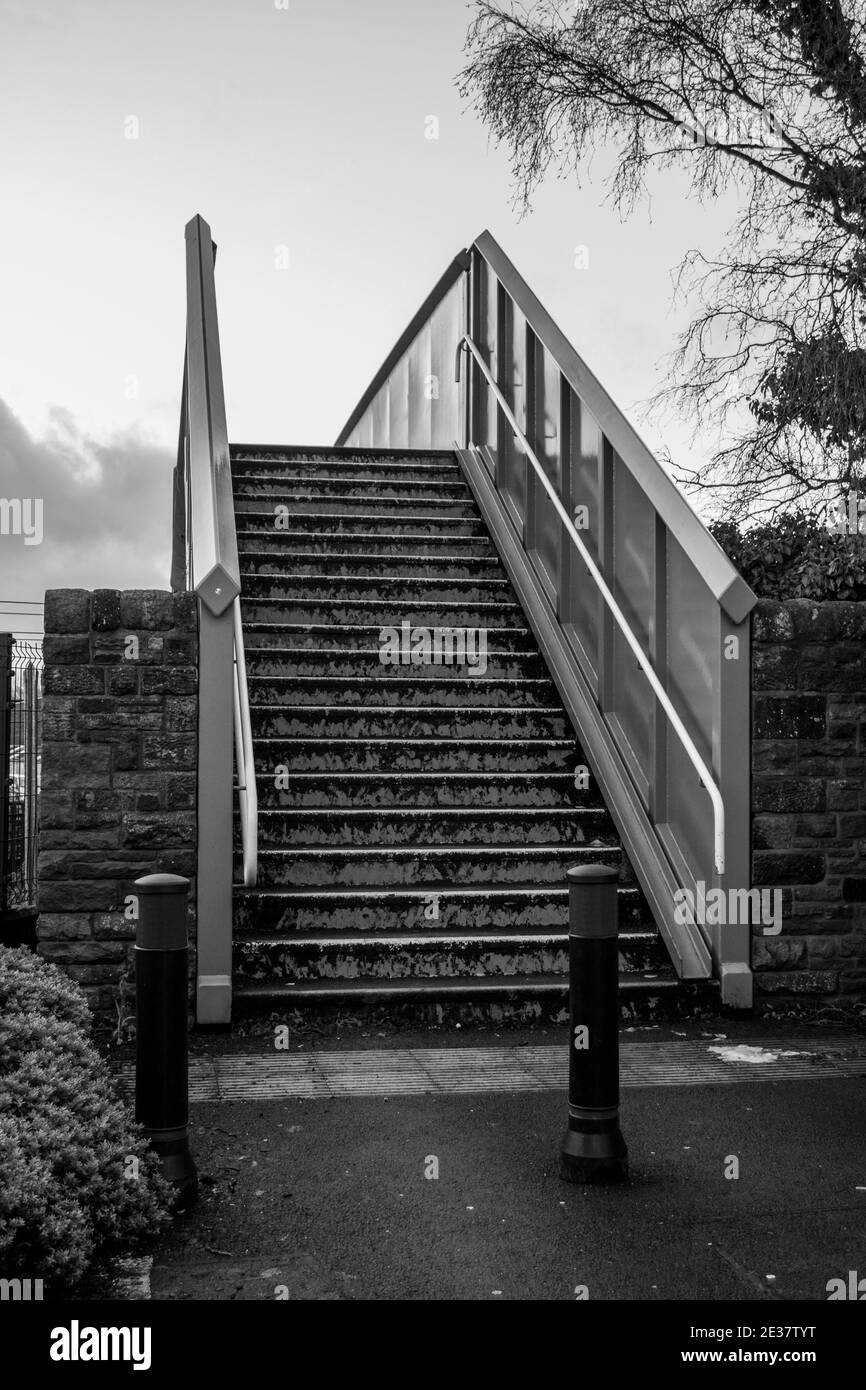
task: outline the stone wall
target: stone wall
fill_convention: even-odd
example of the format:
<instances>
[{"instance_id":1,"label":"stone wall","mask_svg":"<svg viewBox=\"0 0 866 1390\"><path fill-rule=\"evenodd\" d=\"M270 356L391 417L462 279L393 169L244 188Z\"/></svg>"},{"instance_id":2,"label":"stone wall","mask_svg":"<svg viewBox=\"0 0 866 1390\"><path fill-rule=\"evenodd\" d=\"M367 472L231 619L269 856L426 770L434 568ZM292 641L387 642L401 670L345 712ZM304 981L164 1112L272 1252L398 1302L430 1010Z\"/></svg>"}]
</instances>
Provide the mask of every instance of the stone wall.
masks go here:
<instances>
[{"instance_id":1,"label":"stone wall","mask_svg":"<svg viewBox=\"0 0 866 1390\"><path fill-rule=\"evenodd\" d=\"M866 996L866 603L761 600L753 612L753 788L753 884L782 890L783 927L780 936L755 935L753 945L757 1005L772 1005L772 999L829 996L838 1001Z\"/></svg>"},{"instance_id":2,"label":"stone wall","mask_svg":"<svg viewBox=\"0 0 866 1390\"><path fill-rule=\"evenodd\" d=\"M45 595L44 694L39 859L39 953L60 965L82 985L96 1014L111 1019L132 1010L131 950L136 922L123 908L137 877L154 871L170 871L190 876L193 925L196 833L197 723L197 618L194 595L155 591L53 590Z\"/></svg>"},{"instance_id":3,"label":"stone wall","mask_svg":"<svg viewBox=\"0 0 866 1390\"><path fill-rule=\"evenodd\" d=\"M129 957L136 923L123 912L135 878L158 869L182 873L193 879L191 926L194 921L197 737L197 628L194 596L153 591L59 590L45 594L44 693L39 872L39 951L79 980L97 1014L114 1019L131 1006ZM866 998L866 603L759 602L753 614L752 882L759 887L782 890L783 931L778 936L755 934L753 945L757 1005L765 1007L784 1001L851 1001Z\"/></svg>"}]
</instances>

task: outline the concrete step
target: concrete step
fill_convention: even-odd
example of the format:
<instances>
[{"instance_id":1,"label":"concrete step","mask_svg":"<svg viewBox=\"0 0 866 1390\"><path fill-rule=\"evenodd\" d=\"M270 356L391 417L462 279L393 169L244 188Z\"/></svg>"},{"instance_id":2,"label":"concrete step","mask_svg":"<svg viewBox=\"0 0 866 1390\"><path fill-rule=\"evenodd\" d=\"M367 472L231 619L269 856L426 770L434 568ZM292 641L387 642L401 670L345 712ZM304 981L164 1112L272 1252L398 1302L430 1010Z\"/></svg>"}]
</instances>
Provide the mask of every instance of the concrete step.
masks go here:
<instances>
[{"instance_id":1,"label":"concrete step","mask_svg":"<svg viewBox=\"0 0 866 1390\"><path fill-rule=\"evenodd\" d=\"M378 737L367 728L367 718L340 712L341 720L335 719L335 711L294 711L252 711L253 726L276 735L255 739L254 756L259 778L272 777L277 766L288 767L290 779L300 772L335 772L341 774L416 773L503 774L566 772L573 777L573 768L583 761L573 737L511 737L503 733L487 738L463 736L425 737L410 733L395 735L387 715L382 722L392 732ZM364 724L364 730L353 736L353 723ZM463 726L459 716L453 723L458 732ZM564 715L559 726L564 729Z\"/></svg>"},{"instance_id":2,"label":"concrete step","mask_svg":"<svg viewBox=\"0 0 866 1390\"><path fill-rule=\"evenodd\" d=\"M287 847L357 847L390 848L410 846L447 845L466 847L521 845L616 845L616 836L607 809L603 807L449 807L358 807L262 809L258 816L259 851ZM236 824L236 845L240 845L240 829Z\"/></svg>"},{"instance_id":3,"label":"concrete step","mask_svg":"<svg viewBox=\"0 0 866 1390\"><path fill-rule=\"evenodd\" d=\"M437 506L447 502L471 502L472 495L467 483L458 476L413 478L398 472L381 472L374 478L358 475L353 472L334 472L329 468L312 474L293 470L279 473L261 474L247 471L234 475L233 486L236 505L243 499L259 499L271 506L285 502L291 511L293 500L304 498L352 499L369 496L374 491L378 500L385 502L395 500L428 503Z\"/></svg>"},{"instance_id":4,"label":"concrete step","mask_svg":"<svg viewBox=\"0 0 866 1390\"><path fill-rule=\"evenodd\" d=\"M569 965L568 936L566 931L413 931L405 928L392 936L381 933L331 933L324 937L297 934L290 937L255 935L236 940L233 967L236 983L327 981L363 981L370 984L384 980L420 981L463 977L508 979L515 976L567 976ZM655 932L625 934L619 937L619 968L622 975L670 976L670 964Z\"/></svg>"},{"instance_id":5,"label":"concrete step","mask_svg":"<svg viewBox=\"0 0 866 1390\"><path fill-rule=\"evenodd\" d=\"M336 551L368 551L378 556L416 558L422 554L433 559L443 556L451 561L463 563L469 558L498 558L493 542L488 536L458 533L394 535L384 531L367 531L360 528L364 518L348 518L352 523L359 522L358 526L327 530L277 529L271 516L268 529L239 529L237 533L239 553L242 559L251 552L285 557L288 568L294 568L288 562L291 557L310 556L330 557Z\"/></svg>"},{"instance_id":6,"label":"concrete step","mask_svg":"<svg viewBox=\"0 0 866 1390\"><path fill-rule=\"evenodd\" d=\"M277 507L287 509L287 519L292 525L301 514L314 515L368 516L373 514L382 519L387 517L397 524L409 519L422 520L437 523L443 518L468 519L478 518L477 508L469 492L434 497L416 496L411 493L408 485L401 493L383 497L376 493L355 493L347 496L338 490L294 488L266 495L236 496L235 509L240 524L247 525L246 515L270 511L272 527Z\"/></svg>"},{"instance_id":7,"label":"concrete step","mask_svg":"<svg viewBox=\"0 0 866 1390\"><path fill-rule=\"evenodd\" d=\"M306 807L350 807L387 809L391 807L476 807L480 809L532 807L585 807L601 804L598 789L591 785L583 790L576 790L572 772L489 772L485 773L349 771L290 772L288 789L277 789L273 775L260 774L257 779L259 807L264 810L281 808L286 811Z\"/></svg>"},{"instance_id":8,"label":"concrete step","mask_svg":"<svg viewBox=\"0 0 866 1390\"><path fill-rule=\"evenodd\" d=\"M443 622L419 624L412 614L414 606L448 603L514 602L513 590L508 579L486 578L453 579L446 575L431 576L366 574L322 576L299 575L286 571L277 575L246 575L242 588L249 601L278 600L293 606L302 601L316 601L337 605L362 601L379 601L402 604L404 617L411 619L415 626L447 626Z\"/></svg>"},{"instance_id":9,"label":"concrete step","mask_svg":"<svg viewBox=\"0 0 866 1390\"><path fill-rule=\"evenodd\" d=\"M332 621L337 626L356 625L398 626L408 616L416 626L458 626L484 628L510 625L524 617L516 601L510 598L478 601L466 596L448 601L429 594L412 602L405 597L350 599L334 591L330 596L281 598L260 596L245 590L241 596L243 623L309 624L321 625Z\"/></svg>"},{"instance_id":10,"label":"concrete step","mask_svg":"<svg viewBox=\"0 0 866 1390\"><path fill-rule=\"evenodd\" d=\"M293 675L287 676L249 674L248 685L251 706L278 705L285 707L305 705L339 707L345 704L359 707L389 705L403 708L458 705L465 709L470 706L536 708L553 706L557 698L556 689L549 679L473 677L469 674L440 674L439 667L422 679L408 680L390 673L389 668L379 666L382 675L358 676Z\"/></svg>"},{"instance_id":11,"label":"concrete step","mask_svg":"<svg viewBox=\"0 0 866 1390\"><path fill-rule=\"evenodd\" d=\"M343 887L421 885L434 893L440 885L531 883L561 885L566 870L571 864L592 863L618 864L623 856L619 846L548 845L472 846L435 845L420 846L292 848L262 850L259 855L259 888L323 886ZM242 860L236 853L234 863L234 881L242 881Z\"/></svg>"},{"instance_id":12,"label":"concrete step","mask_svg":"<svg viewBox=\"0 0 866 1390\"><path fill-rule=\"evenodd\" d=\"M333 624L282 624L275 623L244 623L244 635L247 654L254 650L262 651L317 652L325 650L353 653L357 650L378 652L382 627L374 624L339 625ZM485 629L489 651L523 653L536 657L538 653L534 637L529 627L489 627Z\"/></svg>"},{"instance_id":13,"label":"concrete step","mask_svg":"<svg viewBox=\"0 0 866 1390\"><path fill-rule=\"evenodd\" d=\"M252 706L251 721L256 747L256 766L260 759L280 750L258 748L259 740L328 737L339 740L382 740L392 738L417 741L450 740L471 745L465 749L452 751L469 756L487 751L475 747L480 742L487 745L498 740L530 741L530 751L543 756L543 747L539 749L536 740L551 740L555 745L568 739L573 750L573 733L563 710L555 706L527 709L521 706L491 708L474 705L340 705ZM511 743L500 744L498 768L518 770L518 765L508 761ZM452 770L473 770L473 763L461 763ZM435 754L436 750L419 748L419 753ZM496 766L480 767L476 770L496 770ZM271 762L261 764L262 770L270 768ZM561 758L554 766L563 767Z\"/></svg>"},{"instance_id":14,"label":"concrete step","mask_svg":"<svg viewBox=\"0 0 866 1390\"><path fill-rule=\"evenodd\" d=\"M548 885L514 883L510 885L440 885L433 895L424 887L287 888L278 891L235 889L233 912L235 936L277 938L295 934L324 938L331 932L396 934L402 931L507 932L568 931L568 888L564 883ZM652 916L639 887L619 884L617 894L619 932L648 933L658 939Z\"/></svg>"},{"instance_id":15,"label":"concrete step","mask_svg":"<svg viewBox=\"0 0 866 1390\"><path fill-rule=\"evenodd\" d=\"M463 475L454 449L439 450L340 448L332 446L299 446L235 444L230 446L232 472L242 472L252 467L253 471L305 467L317 470L321 468L417 469L429 473L454 470Z\"/></svg>"},{"instance_id":16,"label":"concrete step","mask_svg":"<svg viewBox=\"0 0 866 1390\"><path fill-rule=\"evenodd\" d=\"M449 579L495 579L507 582L507 576L497 554L456 556L445 554L387 555L372 547L368 549L347 548L345 544L328 552L311 555L299 551L294 547L283 551L245 550L240 553L240 569L242 586L248 576L282 576L288 572L301 576L350 578L360 574L370 574L396 581L405 577L434 577Z\"/></svg>"},{"instance_id":17,"label":"concrete step","mask_svg":"<svg viewBox=\"0 0 866 1390\"><path fill-rule=\"evenodd\" d=\"M234 996L234 1005L238 1016L273 1011L284 1017L287 1011L334 1003L350 1014L359 1005L375 1003L389 1006L389 1012L398 1004L414 1005L425 1002L447 1004L460 1000L483 1005L495 1001L502 1004L518 1005L533 1001L551 1000L567 1018L567 975L472 976L415 980L321 980L293 983L239 984ZM639 1016L641 1000L650 1017L664 1010L663 995L674 995L670 1008L681 995L681 986L671 969L662 974L653 972L650 979L635 975L622 975L619 981L621 1008L626 1017Z\"/></svg>"},{"instance_id":18,"label":"concrete step","mask_svg":"<svg viewBox=\"0 0 866 1390\"><path fill-rule=\"evenodd\" d=\"M250 634L246 648L248 677L291 679L302 676L309 680L323 676L357 681L389 679L421 687L438 677L450 676L459 681L475 683L483 678L496 681L544 680L546 686L550 685L545 664L539 653L530 651L513 652L496 650L485 637L483 645L478 638L457 630L456 636L443 638L442 656L452 655L462 659L441 662L398 664L380 659L389 655L388 639L380 645L364 648L281 648L274 645L261 648Z\"/></svg>"},{"instance_id":19,"label":"concrete step","mask_svg":"<svg viewBox=\"0 0 866 1390\"><path fill-rule=\"evenodd\" d=\"M237 530L242 535L259 534L282 537L300 533L321 537L325 535L365 536L375 535L409 541L417 539L434 544L439 540L450 545L460 540L481 539L490 541L484 522L477 513L463 517L428 511L417 515L383 515L377 510L351 511L329 509L296 511L287 520L287 529L277 528L277 515L273 506L266 508L252 504L237 515Z\"/></svg>"}]
</instances>

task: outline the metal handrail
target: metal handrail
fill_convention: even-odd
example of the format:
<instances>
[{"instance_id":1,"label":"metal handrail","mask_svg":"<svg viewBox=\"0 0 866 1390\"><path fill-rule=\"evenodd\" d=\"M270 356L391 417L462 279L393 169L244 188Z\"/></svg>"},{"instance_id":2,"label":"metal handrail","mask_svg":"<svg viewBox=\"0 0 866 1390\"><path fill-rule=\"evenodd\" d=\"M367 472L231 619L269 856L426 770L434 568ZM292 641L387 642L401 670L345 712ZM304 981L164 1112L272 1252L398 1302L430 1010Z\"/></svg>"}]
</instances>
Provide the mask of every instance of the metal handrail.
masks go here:
<instances>
[{"instance_id":1,"label":"metal handrail","mask_svg":"<svg viewBox=\"0 0 866 1390\"><path fill-rule=\"evenodd\" d=\"M551 501L593 579L607 606L657 697L712 802L714 818L714 862L718 874L725 873L725 809L721 793L646 655L640 646L613 595L572 522L476 344L468 334L463 334L460 345L471 352ZM456 369L459 377L459 348Z\"/></svg>"},{"instance_id":2,"label":"metal handrail","mask_svg":"<svg viewBox=\"0 0 866 1390\"><path fill-rule=\"evenodd\" d=\"M172 586L194 588L201 602L214 617L228 619L227 608L232 605L234 739L242 841L244 886L256 885L258 862L258 810L248 689L239 595L241 591L230 457L227 434L214 275L215 247L208 224L198 215L187 226L187 332L177 469L175 475Z\"/></svg>"},{"instance_id":3,"label":"metal handrail","mask_svg":"<svg viewBox=\"0 0 866 1390\"><path fill-rule=\"evenodd\" d=\"M234 719L237 783L239 798L243 853L244 887L251 888L256 886L258 862L258 811L257 790L240 599L236 596L233 607L234 641Z\"/></svg>"}]
</instances>

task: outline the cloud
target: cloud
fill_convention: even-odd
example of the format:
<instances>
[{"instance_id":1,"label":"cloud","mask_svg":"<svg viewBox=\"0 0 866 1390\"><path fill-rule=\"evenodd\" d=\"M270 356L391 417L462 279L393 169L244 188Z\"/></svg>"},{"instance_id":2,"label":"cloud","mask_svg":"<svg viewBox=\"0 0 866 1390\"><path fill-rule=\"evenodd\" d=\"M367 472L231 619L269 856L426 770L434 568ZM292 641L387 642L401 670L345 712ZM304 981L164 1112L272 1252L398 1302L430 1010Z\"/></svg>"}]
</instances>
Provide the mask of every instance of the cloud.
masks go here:
<instances>
[{"instance_id":1,"label":"cloud","mask_svg":"<svg viewBox=\"0 0 866 1390\"><path fill-rule=\"evenodd\" d=\"M139 429L124 430L103 441L87 435L68 410L54 406L44 438L35 439L9 407L0 399L0 498L42 499L43 543L26 545L21 535L0 535L0 601L12 598L42 600L46 588L63 587L169 588L171 550L173 453L145 438Z\"/></svg>"}]
</instances>

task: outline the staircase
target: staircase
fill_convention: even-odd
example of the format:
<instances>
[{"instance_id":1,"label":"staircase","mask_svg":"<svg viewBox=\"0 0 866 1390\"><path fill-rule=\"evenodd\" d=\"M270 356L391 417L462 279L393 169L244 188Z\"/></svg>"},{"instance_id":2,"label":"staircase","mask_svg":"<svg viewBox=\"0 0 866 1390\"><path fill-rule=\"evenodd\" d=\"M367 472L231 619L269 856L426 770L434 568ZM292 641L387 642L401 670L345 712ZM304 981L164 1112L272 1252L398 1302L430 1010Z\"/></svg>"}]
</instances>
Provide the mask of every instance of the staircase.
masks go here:
<instances>
[{"instance_id":1,"label":"staircase","mask_svg":"<svg viewBox=\"0 0 866 1390\"><path fill-rule=\"evenodd\" d=\"M695 989L678 981L593 780L576 787L575 769L587 762L453 452L233 447L232 468L241 574L243 621L259 800L259 878L255 890L234 889L234 1014L304 1010L347 1016L385 1005L390 1016L442 1019L563 1018L567 1000L567 866L582 861L620 864L621 998L626 1013L675 1004ZM408 621L412 627L485 629L488 669L474 675L469 664L382 664L380 630ZM242 883L237 833L234 883Z\"/></svg>"}]
</instances>

